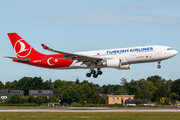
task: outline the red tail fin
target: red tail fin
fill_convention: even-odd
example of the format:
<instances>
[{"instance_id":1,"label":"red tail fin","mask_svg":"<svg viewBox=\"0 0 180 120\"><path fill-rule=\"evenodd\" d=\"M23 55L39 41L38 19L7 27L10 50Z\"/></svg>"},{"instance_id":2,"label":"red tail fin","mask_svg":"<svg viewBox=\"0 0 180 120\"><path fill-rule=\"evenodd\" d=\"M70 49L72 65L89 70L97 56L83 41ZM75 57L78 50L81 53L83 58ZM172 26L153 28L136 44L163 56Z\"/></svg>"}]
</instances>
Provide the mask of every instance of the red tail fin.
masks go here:
<instances>
[{"instance_id":1,"label":"red tail fin","mask_svg":"<svg viewBox=\"0 0 180 120\"><path fill-rule=\"evenodd\" d=\"M16 33L8 33L8 35L13 47L18 58L25 58L29 57L29 58L33 56L40 55L44 55L38 52L32 47L23 39Z\"/></svg>"}]
</instances>

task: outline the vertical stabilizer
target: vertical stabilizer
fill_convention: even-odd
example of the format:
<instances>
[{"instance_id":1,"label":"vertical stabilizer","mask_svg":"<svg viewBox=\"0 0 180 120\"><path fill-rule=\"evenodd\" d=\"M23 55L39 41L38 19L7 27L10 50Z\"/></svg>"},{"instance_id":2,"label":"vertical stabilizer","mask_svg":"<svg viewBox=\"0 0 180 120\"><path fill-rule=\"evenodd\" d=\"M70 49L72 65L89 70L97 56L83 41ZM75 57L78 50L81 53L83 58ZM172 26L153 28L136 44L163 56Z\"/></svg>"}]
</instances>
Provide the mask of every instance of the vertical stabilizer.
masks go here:
<instances>
[{"instance_id":1,"label":"vertical stabilizer","mask_svg":"<svg viewBox=\"0 0 180 120\"><path fill-rule=\"evenodd\" d=\"M14 50L18 58L28 58L26 57L30 58L37 55L44 55L38 52L31 46L22 38L16 33L8 33L8 36L12 44Z\"/></svg>"}]
</instances>

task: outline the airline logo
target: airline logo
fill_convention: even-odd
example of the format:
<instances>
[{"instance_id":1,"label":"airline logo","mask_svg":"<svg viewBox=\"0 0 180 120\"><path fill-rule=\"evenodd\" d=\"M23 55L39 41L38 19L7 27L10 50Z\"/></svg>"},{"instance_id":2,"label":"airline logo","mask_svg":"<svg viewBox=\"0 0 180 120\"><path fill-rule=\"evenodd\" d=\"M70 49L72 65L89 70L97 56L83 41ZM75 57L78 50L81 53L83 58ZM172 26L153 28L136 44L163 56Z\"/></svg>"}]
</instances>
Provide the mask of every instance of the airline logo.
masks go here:
<instances>
[{"instance_id":1,"label":"airline logo","mask_svg":"<svg viewBox=\"0 0 180 120\"><path fill-rule=\"evenodd\" d=\"M28 44L22 39L19 40L15 43L14 48L15 52L18 57L26 57L31 53L32 47Z\"/></svg>"},{"instance_id":2,"label":"airline logo","mask_svg":"<svg viewBox=\"0 0 180 120\"><path fill-rule=\"evenodd\" d=\"M106 51L108 55L109 54L114 54L119 53L132 52L136 52L149 51L153 51L153 47L147 47L145 48L140 48L130 49L116 50L110 51Z\"/></svg>"}]
</instances>

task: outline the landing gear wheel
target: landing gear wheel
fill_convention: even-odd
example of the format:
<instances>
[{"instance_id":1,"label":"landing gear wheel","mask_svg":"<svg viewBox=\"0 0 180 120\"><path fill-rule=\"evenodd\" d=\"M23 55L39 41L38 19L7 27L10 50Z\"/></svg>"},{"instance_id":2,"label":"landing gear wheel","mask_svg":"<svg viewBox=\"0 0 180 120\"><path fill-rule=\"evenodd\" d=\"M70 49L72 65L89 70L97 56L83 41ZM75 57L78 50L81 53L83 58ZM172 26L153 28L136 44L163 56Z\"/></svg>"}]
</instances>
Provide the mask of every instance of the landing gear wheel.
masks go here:
<instances>
[{"instance_id":1,"label":"landing gear wheel","mask_svg":"<svg viewBox=\"0 0 180 120\"><path fill-rule=\"evenodd\" d=\"M96 78L99 76L96 74L94 74L93 77Z\"/></svg>"},{"instance_id":2,"label":"landing gear wheel","mask_svg":"<svg viewBox=\"0 0 180 120\"><path fill-rule=\"evenodd\" d=\"M91 74L89 73L86 74L87 77L91 77Z\"/></svg>"},{"instance_id":3,"label":"landing gear wheel","mask_svg":"<svg viewBox=\"0 0 180 120\"><path fill-rule=\"evenodd\" d=\"M161 65L159 65L156 67L160 69L161 67Z\"/></svg>"},{"instance_id":4,"label":"landing gear wheel","mask_svg":"<svg viewBox=\"0 0 180 120\"><path fill-rule=\"evenodd\" d=\"M102 71L98 71L97 75L98 73L98 75L102 75Z\"/></svg>"}]
</instances>

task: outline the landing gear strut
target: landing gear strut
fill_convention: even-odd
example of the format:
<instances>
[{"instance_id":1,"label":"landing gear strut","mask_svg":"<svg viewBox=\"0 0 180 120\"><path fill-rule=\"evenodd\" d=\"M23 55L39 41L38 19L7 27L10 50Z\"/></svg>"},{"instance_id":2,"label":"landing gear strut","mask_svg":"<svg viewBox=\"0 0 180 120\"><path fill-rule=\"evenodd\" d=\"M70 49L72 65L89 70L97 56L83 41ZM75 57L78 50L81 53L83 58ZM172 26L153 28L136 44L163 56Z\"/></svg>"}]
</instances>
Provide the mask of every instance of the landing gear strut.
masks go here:
<instances>
[{"instance_id":1,"label":"landing gear strut","mask_svg":"<svg viewBox=\"0 0 180 120\"><path fill-rule=\"evenodd\" d=\"M102 71L100 69L99 67L96 72L94 69L91 69L89 73L86 74L87 77L91 77L92 73L93 75L93 77L96 78L99 76L97 75L102 75Z\"/></svg>"},{"instance_id":2,"label":"landing gear strut","mask_svg":"<svg viewBox=\"0 0 180 120\"><path fill-rule=\"evenodd\" d=\"M158 61L158 65L157 68L160 69L161 67L160 63L162 62L160 61Z\"/></svg>"}]
</instances>

